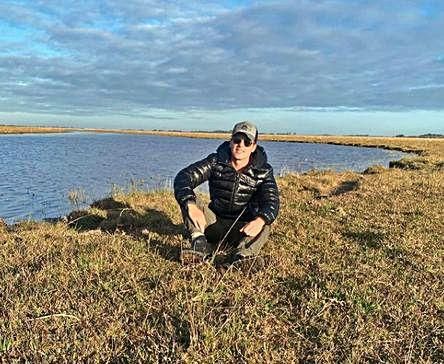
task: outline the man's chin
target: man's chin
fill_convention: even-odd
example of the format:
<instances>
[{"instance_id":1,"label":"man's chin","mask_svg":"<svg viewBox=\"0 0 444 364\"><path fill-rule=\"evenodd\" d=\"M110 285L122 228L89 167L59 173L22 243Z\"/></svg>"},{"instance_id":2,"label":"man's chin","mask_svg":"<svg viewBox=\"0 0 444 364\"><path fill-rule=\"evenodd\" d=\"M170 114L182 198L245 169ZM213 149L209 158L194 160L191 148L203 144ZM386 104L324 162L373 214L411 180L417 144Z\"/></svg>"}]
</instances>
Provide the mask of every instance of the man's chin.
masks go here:
<instances>
[{"instance_id":1,"label":"man's chin","mask_svg":"<svg viewBox=\"0 0 444 364\"><path fill-rule=\"evenodd\" d=\"M238 160L242 160L246 158L246 155L242 154L234 154L233 157L233 159Z\"/></svg>"}]
</instances>

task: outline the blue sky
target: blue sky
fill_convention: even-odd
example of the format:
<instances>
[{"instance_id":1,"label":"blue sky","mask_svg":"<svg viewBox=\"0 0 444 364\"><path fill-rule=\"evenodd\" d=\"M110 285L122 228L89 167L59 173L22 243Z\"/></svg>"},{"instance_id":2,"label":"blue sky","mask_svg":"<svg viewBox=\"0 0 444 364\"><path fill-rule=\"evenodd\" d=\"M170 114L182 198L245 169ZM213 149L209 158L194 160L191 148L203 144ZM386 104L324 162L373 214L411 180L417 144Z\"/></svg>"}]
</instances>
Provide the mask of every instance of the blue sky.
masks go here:
<instances>
[{"instance_id":1,"label":"blue sky","mask_svg":"<svg viewBox=\"0 0 444 364\"><path fill-rule=\"evenodd\" d=\"M379 0L208 1L112 0L58 1L52 0L6 1L0 3L0 123L60 125L90 127L201 130L228 129L238 120L247 119L256 122L262 131L310 134L371 134L386 135L401 134L444 133L444 2L436 0L410 0L391 2Z\"/></svg>"}]
</instances>

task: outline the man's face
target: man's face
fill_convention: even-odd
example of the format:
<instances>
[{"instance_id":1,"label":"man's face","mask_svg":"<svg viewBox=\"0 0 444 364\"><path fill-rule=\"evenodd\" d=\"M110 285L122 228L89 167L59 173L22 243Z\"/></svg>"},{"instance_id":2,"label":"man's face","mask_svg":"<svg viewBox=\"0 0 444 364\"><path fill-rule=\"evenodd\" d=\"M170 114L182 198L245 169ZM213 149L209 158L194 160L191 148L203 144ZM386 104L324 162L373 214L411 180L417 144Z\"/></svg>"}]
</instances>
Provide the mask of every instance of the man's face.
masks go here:
<instances>
[{"instance_id":1,"label":"man's face","mask_svg":"<svg viewBox=\"0 0 444 364\"><path fill-rule=\"evenodd\" d=\"M257 144L249 140L245 134L241 133L236 133L232 138L230 142L231 154L232 159L239 161L249 160L250 156L257 148Z\"/></svg>"}]
</instances>

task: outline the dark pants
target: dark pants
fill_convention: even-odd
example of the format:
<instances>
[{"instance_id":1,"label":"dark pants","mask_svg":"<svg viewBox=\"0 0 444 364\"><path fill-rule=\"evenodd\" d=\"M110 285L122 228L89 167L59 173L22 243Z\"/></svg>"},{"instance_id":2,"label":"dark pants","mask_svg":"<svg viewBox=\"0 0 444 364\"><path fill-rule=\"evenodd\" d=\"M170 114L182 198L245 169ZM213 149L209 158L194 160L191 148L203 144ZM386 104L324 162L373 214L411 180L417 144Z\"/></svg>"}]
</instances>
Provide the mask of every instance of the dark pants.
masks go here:
<instances>
[{"instance_id":1,"label":"dark pants","mask_svg":"<svg viewBox=\"0 0 444 364\"><path fill-rule=\"evenodd\" d=\"M259 234L254 237L249 237L239 231L246 223L241 221L236 222L220 245L221 241L227 233L236 219L223 219L215 215L207 205L198 199L196 203L204 213L207 224L204 232L197 228L190 219L186 211L182 211L185 227L192 238L204 234L212 248L213 252L215 252L223 250L230 254L240 254L244 256L257 256L267 240L270 232L270 225L265 225Z\"/></svg>"}]
</instances>

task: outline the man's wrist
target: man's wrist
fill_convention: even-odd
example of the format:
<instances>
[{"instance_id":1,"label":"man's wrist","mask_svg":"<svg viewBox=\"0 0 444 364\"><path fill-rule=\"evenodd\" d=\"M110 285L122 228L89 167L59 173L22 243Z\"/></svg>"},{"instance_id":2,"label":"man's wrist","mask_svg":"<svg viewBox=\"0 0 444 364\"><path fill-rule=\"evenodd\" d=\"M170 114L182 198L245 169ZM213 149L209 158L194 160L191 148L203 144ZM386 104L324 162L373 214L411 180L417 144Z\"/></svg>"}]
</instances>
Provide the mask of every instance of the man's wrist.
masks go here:
<instances>
[{"instance_id":1,"label":"man's wrist","mask_svg":"<svg viewBox=\"0 0 444 364\"><path fill-rule=\"evenodd\" d=\"M266 225L266 221L265 220L262 216L258 216L257 215L256 220L261 222L264 227Z\"/></svg>"},{"instance_id":2,"label":"man's wrist","mask_svg":"<svg viewBox=\"0 0 444 364\"><path fill-rule=\"evenodd\" d=\"M187 201L185 206L187 211L189 211L190 207L193 208L193 206L197 206L196 202L194 200L190 200L188 201Z\"/></svg>"}]
</instances>

